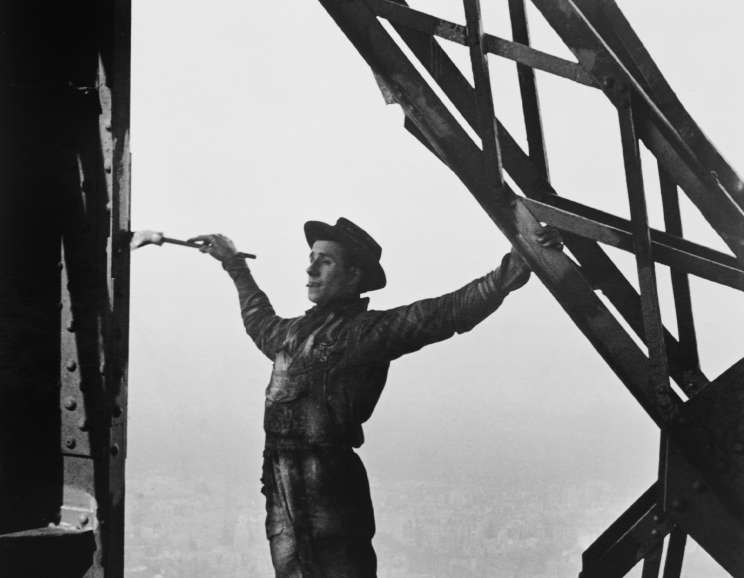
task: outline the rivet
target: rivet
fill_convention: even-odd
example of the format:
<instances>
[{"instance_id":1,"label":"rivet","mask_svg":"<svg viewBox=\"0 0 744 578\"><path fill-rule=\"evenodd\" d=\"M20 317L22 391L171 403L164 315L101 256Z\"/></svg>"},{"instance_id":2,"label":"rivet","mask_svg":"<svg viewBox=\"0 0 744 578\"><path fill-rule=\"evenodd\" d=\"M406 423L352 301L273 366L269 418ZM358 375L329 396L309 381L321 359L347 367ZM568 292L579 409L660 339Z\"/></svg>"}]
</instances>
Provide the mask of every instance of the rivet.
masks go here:
<instances>
[{"instance_id":1,"label":"rivet","mask_svg":"<svg viewBox=\"0 0 744 578\"><path fill-rule=\"evenodd\" d=\"M63 261L62 263L61 261L57 263L57 266L58 270L62 270L64 267Z\"/></svg>"},{"instance_id":2,"label":"rivet","mask_svg":"<svg viewBox=\"0 0 744 578\"><path fill-rule=\"evenodd\" d=\"M673 499L671 503L672 508L677 511L681 511L684 510L685 505L683 500L679 499Z\"/></svg>"},{"instance_id":3,"label":"rivet","mask_svg":"<svg viewBox=\"0 0 744 578\"><path fill-rule=\"evenodd\" d=\"M663 516L659 514L655 514L653 517L653 521L658 524L659 523L663 520Z\"/></svg>"},{"instance_id":4,"label":"rivet","mask_svg":"<svg viewBox=\"0 0 744 578\"><path fill-rule=\"evenodd\" d=\"M118 404L113 407L112 413L115 418L121 417L122 413L122 408Z\"/></svg>"},{"instance_id":5,"label":"rivet","mask_svg":"<svg viewBox=\"0 0 744 578\"><path fill-rule=\"evenodd\" d=\"M650 534L653 536L657 536L659 534L659 530L655 528L651 530Z\"/></svg>"},{"instance_id":6,"label":"rivet","mask_svg":"<svg viewBox=\"0 0 744 578\"><path fill-rule=\"evenodd\" d=\"M102 361L99 365L99 373L103 375L105 373L106 365L105 367L105 362Z\"/></svg>"},{"instance_id":7,"label":"rivet","mask_svg":"<svg viewBox=\"0 0 744 578\"><path fill-rule=\"evenodd\" d=\"M744 443L738 441L733 444L733 451L736 453L744 453Z\"/></svg>"},{"instance_id":8,"label":"rivet","mask_svg":"<svg viewBox=\"0 0 744 578\"><path fill-rule=\"evenodd\" d=\"M693 490L697 492L703 492L705 489L705 485L702 481L698 480L695 480L692 485Z\"/></svg>"},{"instance_id":9,"label":"rivet","mask_svg":"<svg viewBox=\"0 0 744 578\"><path fill-rule=\"evenodd\" d=\"M76 446L76 442L75 439L71 438L68 438L65 442L65 446L70 449L72 449Z\"/></svg>"},{"instance_id":10,"label":"rivet","mask_svg":"<svg viewBox=\"0 0 744 578\"><path fill-rule=\"evenodd\" d=\"M602 80L602 84L605 89L610 89L614 86L615 82L614 78L610 77L606 77Z\"/></svg>"},{"instance_id":11,"label":"rivet","mask_svg":"<svg viewBox=\"0 0 744 578\"><path fill-rule=\"evenodd\" d=\"M67 397L64 402L64 407L68 410L72 411L76 409L77 405L75 398L71 397Z\"/></svg>"},{"instance_id":12,"label":"rivet","mask_svg":"<svg viewBox=\"0 0 744 578\"><path fill-rule=\"evenodd\" d=\"M111 446L110 452L112 456L117 456L119 453L119 448L118 444L115 444Z\"/></svg>"},{"instance_id":13,"label":"rivet","mask_svg":"<svg viewBox=\"0 0 744 578\"><path fill-rule=\"evenodd\" d=\"M84 514L81 514L79 518L79 521L81 526L85 526L88 524L89 520L89 519L88 515Z\"/></svg>"},{"instance_id":14,"label":"rivet","mask_svg":"<svg viewBox=\"0 0 744 578\"><path fill-rule=\"evenodd\" d=\"M105 125L105 130L109 132L113 131L112 130L112 127L110 123L109 123Z\"/></svg>"},{"instance_id":15,"label":"rivet","mask_svg":"<svg viewBox=\"0 0 744 578\"><path fill-rule=\"evenodd\" d=\"M77 367L76 361L72 359L71 359L66 363L66 367L69 372L75 371Z\"/></svg>"},{"instance_id":16,"label":"rivet","mask_svg":"<svg viewBox=\"0 0 744 578\"><path fill-rule=\"evenodd\" d=\"M88 428L88 423L86 418L84 417L83 417L78 420L78 428L82 431L86 431Z\"/></svg>"},{"instance_id":17,"label":"rivet","mask_svg":"<svg viewBox=\"0 0 744 578\"><path fill-rule=\"evenodd\" d=\"M64 305L62 302L58 302L57 306L58 310L62 310Z\"/></svg>"},{"instance_id":18,"label":"rivet","mask_svg":"<svg viewBox=\"0 0 744 578\"><path fill-rule=\"evenodd\" d=\"M112 172L112 168L110 164L109 166L108 163L105 167L105 171L108 175L109 174Z\"/></svg>"},{"instance_id":19,"label":"rivet","mask_svg":"<svg viewBox=\"0 0 744 578\"><path fill-rule=\"evenodd\" d=\"M74 332L76 329L75 324L73 319L71 319L68 323L66 327L68 332Z\"/></svg>"}]
</instances>

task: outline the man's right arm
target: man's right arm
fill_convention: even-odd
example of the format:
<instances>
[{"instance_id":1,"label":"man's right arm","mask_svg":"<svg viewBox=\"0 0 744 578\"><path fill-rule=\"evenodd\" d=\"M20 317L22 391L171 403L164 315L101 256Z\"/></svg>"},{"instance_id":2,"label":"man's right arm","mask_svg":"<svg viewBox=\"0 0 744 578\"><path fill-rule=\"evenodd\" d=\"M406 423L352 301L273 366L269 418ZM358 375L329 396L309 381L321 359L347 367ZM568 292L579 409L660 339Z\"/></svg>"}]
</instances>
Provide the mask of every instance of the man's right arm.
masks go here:
<instances>
[{"instance_id":1,"label":"man's right arm","mask_svg":"<svg viewBox=\"0 0 744 578\"><path fill-rule=\"evenodd\" d=\"M260 350L272 361L283 343L292 320L279 317L275 312L267 296L257 285L243 258L234 256L222 260L222 266L234 281L238 294L243 322L246 331Z\"/></svg>"}]
</instances>

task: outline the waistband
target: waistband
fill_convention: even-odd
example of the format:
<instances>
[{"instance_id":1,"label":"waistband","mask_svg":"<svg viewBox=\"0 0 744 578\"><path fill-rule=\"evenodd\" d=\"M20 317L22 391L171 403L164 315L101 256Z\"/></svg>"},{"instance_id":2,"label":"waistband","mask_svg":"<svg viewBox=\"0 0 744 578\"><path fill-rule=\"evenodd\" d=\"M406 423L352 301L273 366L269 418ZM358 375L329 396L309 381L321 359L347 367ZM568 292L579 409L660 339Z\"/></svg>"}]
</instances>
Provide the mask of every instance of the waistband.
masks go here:
<instances>
[{"instance_id":1,"label":"waistband","mask_svg":"<svg viewBox=\"0 0 744 578\"><path fill-rule=\"evenodd\" d=\"M310 442L303 440L280 438L267 437L264 446L265 451L288 451L319 452L349 452L353 451L352 445L348 443L334 442Z\"/></svg>"}]
</instances>

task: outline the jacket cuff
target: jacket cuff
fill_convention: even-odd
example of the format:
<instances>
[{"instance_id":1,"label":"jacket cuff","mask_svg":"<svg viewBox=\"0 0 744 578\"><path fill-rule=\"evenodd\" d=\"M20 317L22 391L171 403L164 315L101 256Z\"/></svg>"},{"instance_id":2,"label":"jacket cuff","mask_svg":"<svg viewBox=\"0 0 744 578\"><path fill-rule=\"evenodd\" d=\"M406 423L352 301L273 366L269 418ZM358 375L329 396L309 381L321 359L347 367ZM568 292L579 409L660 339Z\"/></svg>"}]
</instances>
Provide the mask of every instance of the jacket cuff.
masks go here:
<instances>
[{"instance_id":1,"label":"jacket cuff","mask_svg":"<svg viewBox=\"0 0 744 578\"><path fill-rule=\"evenodd\" d=\"M527 283L531 274L531 270L522 258L515 258L511 252L504 255L500 268L502 279L502 286L507 293L518 289Z\"/></svg>"}]
</instances>

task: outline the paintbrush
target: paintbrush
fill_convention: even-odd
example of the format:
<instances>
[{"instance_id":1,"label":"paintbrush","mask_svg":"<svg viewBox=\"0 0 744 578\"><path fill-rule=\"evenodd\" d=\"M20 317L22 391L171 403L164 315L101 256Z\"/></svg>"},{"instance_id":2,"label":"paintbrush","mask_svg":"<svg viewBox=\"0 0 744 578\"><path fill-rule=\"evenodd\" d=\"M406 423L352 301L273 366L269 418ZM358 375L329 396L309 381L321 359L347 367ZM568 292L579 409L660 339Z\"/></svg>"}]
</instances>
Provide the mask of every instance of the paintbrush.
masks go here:
<instances>
[{"instance_id":1,"label":"paintbrush","mask_svg":"<svg viewBox=\"0 0 744 578\"><path fill-rule=\"evenodd\" d=\"M148 230L137 231L131 232L130 243L130 248L135 249L150 244L161 245L165 243L195 248L199 248L203 247L204 243L193 241L186 241L165 236L162 232ZM256 255L242 252L238 252L236 256L249 259L255 259Z\"/></svg>"}]
</instances>

